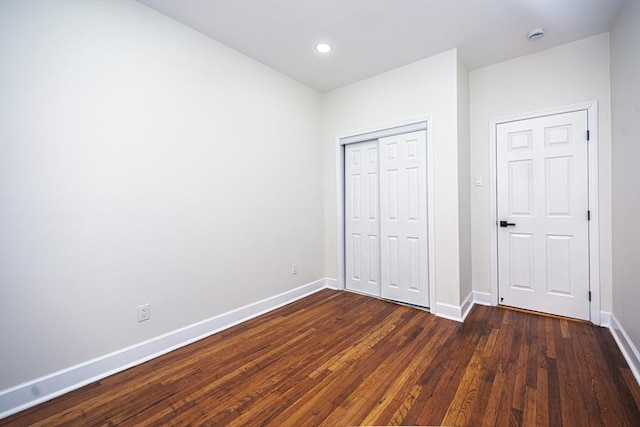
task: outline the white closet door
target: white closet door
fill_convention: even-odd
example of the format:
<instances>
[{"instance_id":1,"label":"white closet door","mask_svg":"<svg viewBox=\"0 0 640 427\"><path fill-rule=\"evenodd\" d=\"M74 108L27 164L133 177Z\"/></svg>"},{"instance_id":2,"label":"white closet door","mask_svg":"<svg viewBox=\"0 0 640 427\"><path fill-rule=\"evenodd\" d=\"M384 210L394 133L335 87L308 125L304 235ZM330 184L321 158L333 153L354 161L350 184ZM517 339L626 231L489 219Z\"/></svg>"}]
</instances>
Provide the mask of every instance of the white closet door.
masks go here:
<instances>
[{"instance_id":1,"label":"white closet door","mask_svg":"<svg viewBox=\"0 0 640 427\"><path fill-rule=\"evenodd\" d=\"M380 159L380 199L381 296L389 299L421 306L429 307L428 273L427 217L426 136L424 130L379 139Z\"/></svg>"},{"instance_id":2,"label":"white closet door","mask_svg":"<svg viewBox=\"0 0 640 427\"><path fill-rule=\"evenodd\" d=\"M346 267L346 288L352 290L380 297L380 281L379 204L378 141L372 141L352 144L345 146L345 223Z\"/></svg>"}]
</instances>

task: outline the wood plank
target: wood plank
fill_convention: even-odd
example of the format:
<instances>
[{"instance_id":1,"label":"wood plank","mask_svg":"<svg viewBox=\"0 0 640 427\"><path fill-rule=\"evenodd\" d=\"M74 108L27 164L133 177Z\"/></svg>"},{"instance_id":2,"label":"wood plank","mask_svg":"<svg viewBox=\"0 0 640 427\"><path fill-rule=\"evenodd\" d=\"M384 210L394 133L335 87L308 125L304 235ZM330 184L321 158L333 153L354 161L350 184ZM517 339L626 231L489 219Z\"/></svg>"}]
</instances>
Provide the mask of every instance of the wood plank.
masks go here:
<instances>
[{"instance_id":1,"label":"wood plank","mask_svg":"<svg viewBox=\"0 0 640 427\"><path fill-rule=\"evenodd\" d=\"M427 341L418 343L419 352L412 358L408 367L399 376L389 372L377 371L377 376L370 376L360 389L360 393L354 393L350 398L354 401L362 400L359 396L366 394L369 389L368 382L376 388L381 397L370 399L367 405L360 405L362 409L349 416L345 415L340 421L351 423L359 422L366 425L383 425L398 417L402 413L404 418L421 392L422 387L419 383L422 374L428 365L432 362L435 355L432 350L447 333L447 329L441 325L433 327L430 322L421 333L430 335ZM393 382L385 386L384 376ZM433 322L434 318L429 318Z\"/></svg>"},{"instance_id":2,"label":"wood plank","mask_svg":"<svg viewBox=\"0 0 640 427\"><path fill-rule=\"evenodd\" d=\"M512 408L512 405L515 393L516 381L518 374L517 368L522 340L522 313L508 312L505 316L505 332L512 337L510 340L505 340L505 344L511 344L504 346L500 361L500 365L506 373L504 387L501 396L498 397L500 401L497 410L496 425L508 425L513 421L517 422L521 416L518 412L517 408Z\"/></svg>"},{"instance_id":3,"label":"wood plank","mask_svg":"<svg viewBox=\"0 0 640 427\"><path fill-rule=\"evenodd\" d=\"M464 324L432 316L423 311L351 293L325 290L185 347L2 420L0 426L45 425L229 425L433 425L575 425L632 426L640 424L640 388L608 330L584 323L485 306L474 306Z\"/></svg>"},{"instance_id":4,"label":"wood plank","mask_svg":"<svg viewBox=\"0 0 640 427\"><path fill-rule=\"evenodd\" d=\"M556 340L557 362L559 381L559 385L562 391L561 397L563 426L572 423L583 426L587 424L587 420L585 408L582 402L583 393L581 393L578 373L576 367L576 360L572 345L572 338L569 331L567 321L561 319L560 324L560 337Z\"/></svg>"},{"instance_id":5,"label":"wood plank","mask_svg":"<svg viewBox=\"0 0 640 427\"><path fill-rule=\"evenodd\" d=\"M525 399L523 411L522 425L527 426L535 426L537 421L537 407L536 403L537 397L537 390L533 388L526 386L525 395Z\"/></svg>"}]
</instances>

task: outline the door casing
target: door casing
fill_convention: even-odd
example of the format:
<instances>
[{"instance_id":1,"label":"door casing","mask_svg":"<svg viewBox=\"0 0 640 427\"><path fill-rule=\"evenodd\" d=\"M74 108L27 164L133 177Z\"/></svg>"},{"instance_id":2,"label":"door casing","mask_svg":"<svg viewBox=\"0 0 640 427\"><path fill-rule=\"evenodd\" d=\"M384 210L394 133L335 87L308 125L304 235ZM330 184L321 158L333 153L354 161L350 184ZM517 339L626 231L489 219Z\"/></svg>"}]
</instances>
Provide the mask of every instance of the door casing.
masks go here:
<instances>
[{"instance_id":1,"label":"door casing","mask_svg":"<svg viewBox=\"0 0 640 427\"><path fill-rule=\"evenodd\" d=\"M336 153L337 228L337 289L345 290L346 265L345 258L345 222L344 218L345 208L345 153L344 146L348 144L367 141L394 134L394 129L403 128L408 132L414 127L419 127L426 123L427 167L427 228L428 250L428 276L430 309L433 313L436 303L435 274L435 251L434 230L435 226L434 211L434 197L433 174L434 169L433 156L432 119L430 115L424 115L405 120L381 125L346 133L336 136L335 142Z\"/></svg>"},{"instance_id":2,"label":"door casing","mask_svg":"<svg viewBox=\"0 0 640 427\"><path fill-rule=\"evenodd\" d=\"M600 307L601 303L599 273L599 209L598 186L598 142L597 101L583 103L496 118L490 120L490 200L491 260L491 305L498 306L498 227L497 206L496 149L497 139L496 126L502 123L530 119L543 116L586 110L589 133L588 150L588 163L589 209L591 214L589 224L589 271L591 296L590 311L591 322L597 325L601 325Z\"/></svg>"}]
</instances>

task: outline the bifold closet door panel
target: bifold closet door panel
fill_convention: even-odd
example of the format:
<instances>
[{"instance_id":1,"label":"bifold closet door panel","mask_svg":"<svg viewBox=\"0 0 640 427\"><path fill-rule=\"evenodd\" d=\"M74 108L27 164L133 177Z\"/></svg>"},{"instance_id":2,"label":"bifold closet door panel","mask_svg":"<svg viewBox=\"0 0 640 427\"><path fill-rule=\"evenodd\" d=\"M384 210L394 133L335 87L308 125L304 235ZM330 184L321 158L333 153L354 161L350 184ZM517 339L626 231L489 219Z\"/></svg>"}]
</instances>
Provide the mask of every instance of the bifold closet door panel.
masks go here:
<instances>
[{"instance_id":1,"label":"bifold closet door panel","mask_svg":"<svg viewBox=\"0 0 640 427\"><path fill-rule=\"evenodd\" d=\"M345 282L347 289L380 297L380 248L379 233L380 229L379 218L379 175L378 140L345 145L345 235L346 275Z\"/></svg>"},{"instance_id":2,"label":"bifold closet door panel","mask_svg":"<svg viewBox=\"0 0 640 427\"><path fill-rule=\"evenodd\" d=\"M380 239L381 261L381 297L426 307L429 307L428 276L427 214L426 134L423 130L379 139L380 177Z\"/></svg>"}]
</instances>

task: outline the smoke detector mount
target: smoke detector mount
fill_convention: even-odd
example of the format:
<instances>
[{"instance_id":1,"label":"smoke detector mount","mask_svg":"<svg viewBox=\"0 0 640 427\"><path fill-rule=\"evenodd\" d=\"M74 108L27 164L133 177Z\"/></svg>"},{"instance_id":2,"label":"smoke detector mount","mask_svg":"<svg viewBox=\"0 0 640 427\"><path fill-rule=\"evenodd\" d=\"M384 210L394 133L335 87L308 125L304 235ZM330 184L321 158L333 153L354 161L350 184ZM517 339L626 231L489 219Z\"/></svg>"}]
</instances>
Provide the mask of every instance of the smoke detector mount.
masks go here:
<instances>
[{"instance_id":1,"label":"smoke detector mount","mask_svg":"<svg viewBox=\"0 0 640 427\"><path fill-rule=\"evenodd\" d=\"M545 33L545 29L543 28L536 28L532 30L531 30L528 35L528 39L532 41L537 40L543 37Z\"/></svg>"}]
</instances>

